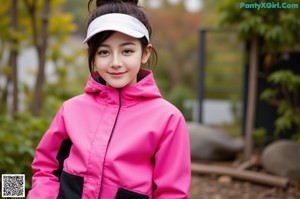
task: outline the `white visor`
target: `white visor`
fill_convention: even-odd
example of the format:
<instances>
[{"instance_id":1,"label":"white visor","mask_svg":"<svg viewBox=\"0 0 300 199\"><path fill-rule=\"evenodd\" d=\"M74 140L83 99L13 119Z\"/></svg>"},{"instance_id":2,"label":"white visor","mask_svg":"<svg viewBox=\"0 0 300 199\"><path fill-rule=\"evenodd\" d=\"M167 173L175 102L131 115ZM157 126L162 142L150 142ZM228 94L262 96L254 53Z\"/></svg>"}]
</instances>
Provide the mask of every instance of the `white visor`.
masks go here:
<instances>
[{"instance_id":1,"label":"white visor","mask_svg":"<svg viewBox=\"0 0 300 199\"><path fill-rule=\"evenodd\" d=\"M117 13L112 13L110 14L106 14L99 17L93 20L88 27L87 36L83 42L84 43L85 43L98 33L105 31L115 31L120 32L135 38L141 38L145 36L149 43L149 33L147 29L144 25L144 24L134 17L133 17L129 15Z\"/></svg>"}]
</instances>

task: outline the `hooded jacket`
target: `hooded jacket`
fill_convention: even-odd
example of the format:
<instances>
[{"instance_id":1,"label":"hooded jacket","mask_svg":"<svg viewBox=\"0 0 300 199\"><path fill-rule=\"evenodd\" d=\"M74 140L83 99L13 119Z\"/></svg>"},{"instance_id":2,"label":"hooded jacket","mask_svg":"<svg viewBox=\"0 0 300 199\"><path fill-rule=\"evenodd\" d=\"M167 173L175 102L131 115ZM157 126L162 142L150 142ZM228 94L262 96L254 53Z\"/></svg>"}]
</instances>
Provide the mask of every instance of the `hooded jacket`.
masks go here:
<instances>
[{"instance_id":1,"label":"hooded jacket","mask_svg":"<svg viewBox=\"0 0 300 199\"><path fill-rule=\"evenodd\" d=\"M27 198L53 198L120 199L152 199L188 199L191 178L190 161L190 149L188 133L185 121L179 110L163 99L154 81L152 72L142 69L139 74L143 79L133 85L118 89L107 86L96 81L91 76L87 83L84 94L75 97L65 102L58 112L49 128L38 145L32 166L33 172L32 187Z\"/></svg>"}]
</instances>

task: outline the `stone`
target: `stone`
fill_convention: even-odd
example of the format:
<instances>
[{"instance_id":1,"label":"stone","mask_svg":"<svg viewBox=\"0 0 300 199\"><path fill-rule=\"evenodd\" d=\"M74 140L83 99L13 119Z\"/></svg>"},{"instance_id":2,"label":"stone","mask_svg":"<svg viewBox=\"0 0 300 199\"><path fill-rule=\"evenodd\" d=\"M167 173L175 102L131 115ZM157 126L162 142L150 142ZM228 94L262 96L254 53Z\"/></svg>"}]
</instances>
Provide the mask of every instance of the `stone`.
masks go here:
<instances>
[{"instance_id":1,"label":"stone","mask_svg":"<svg viewBox=\"0 0 300 199\"><path fill-rule=\"evenodd\" d=\"M227 133L216 128L210 127L199 123L193 122L188 122L187 124L190 137L191 149L191 156L192 160L216 161L223 161L232 160L236 158L237 154L243 150L244 146L244 142L240 139L234 138Z\"/></svg>"},{"instance_id":2,"label":"stone","mask_svg":"<svg viewBox=\"0 0 300 199\"><path fill-rule=\"evenodd\" d=\"M222 184L227 185L232 183L232 177L231 176L223 175L219 177L218 176L217 182L218 180L218 183Z\"/></svg>"},{"instance_id":3,"label":"stone","mask_svg":"<svg viewBox=\"0 0 300 199\"><path fill-rule=\"evenodd\" d=\"M262 165L264 169L268 172L279 176L288 178L292 180L300 181L300 154L299 149L300 145L295 141L291 140L278 140L266 146L262 153Z\"/></svg>"}]
</instances>

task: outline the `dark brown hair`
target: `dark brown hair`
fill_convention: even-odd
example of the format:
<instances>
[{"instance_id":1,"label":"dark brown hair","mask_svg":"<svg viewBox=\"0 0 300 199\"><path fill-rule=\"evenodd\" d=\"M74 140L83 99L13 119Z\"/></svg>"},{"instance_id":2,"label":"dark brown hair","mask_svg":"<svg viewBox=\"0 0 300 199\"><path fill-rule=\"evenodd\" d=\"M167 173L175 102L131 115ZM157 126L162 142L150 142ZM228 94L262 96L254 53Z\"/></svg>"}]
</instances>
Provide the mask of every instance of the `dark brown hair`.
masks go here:
<instances>
[{"instance_id":1,"label":"dark brown hair","mask_svg":"<svg viewBox=\"0 0 300 199\"><path fill-rule=\"evenodd\" d=\"M91 22L98 17L106 14L113 13L119 13L126 14L132 16L136 18L143 23L148 30L150 39L152 34L152 29L148 19L145 13L142 9L142 7L138 6L138 0L96 0L96 8L91 11L93 0L89 0L88 5L88 9L90 13L87 19L86 24L86 30ZM105 31L99 33L94 36L87 42L88 46L88 61L90 73L93 74L94 70L94 58L100 44L103 42L113 34L113 31ZM153 47L153 53L150 59L147 63L147 68L151 69L155 69L157 62L157 53ZM143 53L149 43L145 37L140 39L142 47Z\"/></svg>"}]
</instances>

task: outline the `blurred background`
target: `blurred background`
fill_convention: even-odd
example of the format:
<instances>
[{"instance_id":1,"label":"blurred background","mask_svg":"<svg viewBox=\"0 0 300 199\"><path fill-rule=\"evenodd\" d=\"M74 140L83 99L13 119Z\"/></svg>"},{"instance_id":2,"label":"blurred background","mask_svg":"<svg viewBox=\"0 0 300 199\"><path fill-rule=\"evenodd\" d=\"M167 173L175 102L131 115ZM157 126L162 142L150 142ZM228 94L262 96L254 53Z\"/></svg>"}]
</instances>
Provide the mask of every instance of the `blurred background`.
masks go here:
<instances>
[{"instance_id":1,"label":"blurred background","mask_svg":"<svg viewBox=\"0 0 300 199\"><path fill-rule=\"evenodd\" d=\"M268 144L283 138L300 143L300 55L300 12L295 1L277 1L281 5L288 2L289 8L276 9L272 3L268 9L256 9L242 8L241 3L253 3L262 1L208 0L142 0L141 4L149 15L153 30L152 42L158 53L158 64L154 72L157 83L163 96L181 110L188 123L219 130L229 135L231 139L240 139L244 144L230 161L248 162L254 154L261 153ZM31 164L37 144L47 129L55 114L65 100L82 93L89 75L86 46L82 44L85 33L85 20L88 13L87 0L0 0L0 158L0 173L26 173L26 188L31 187ZM195 155L196 162L204 160Z\"/></svg>"}]
</instances>

